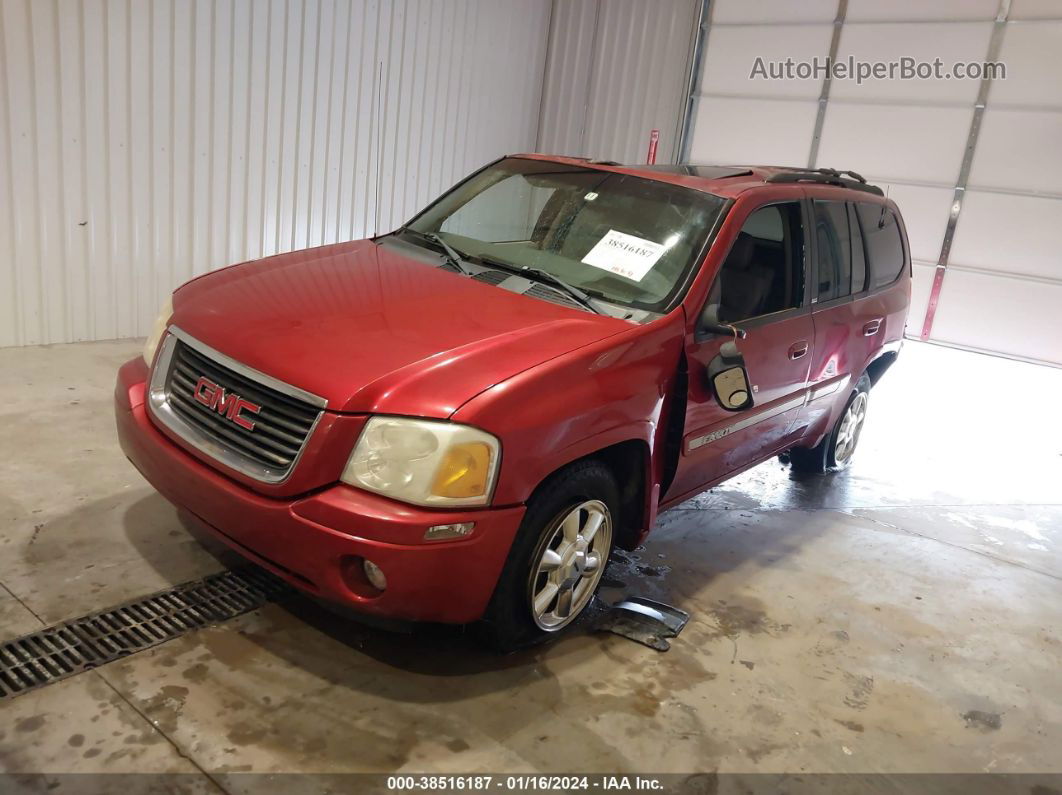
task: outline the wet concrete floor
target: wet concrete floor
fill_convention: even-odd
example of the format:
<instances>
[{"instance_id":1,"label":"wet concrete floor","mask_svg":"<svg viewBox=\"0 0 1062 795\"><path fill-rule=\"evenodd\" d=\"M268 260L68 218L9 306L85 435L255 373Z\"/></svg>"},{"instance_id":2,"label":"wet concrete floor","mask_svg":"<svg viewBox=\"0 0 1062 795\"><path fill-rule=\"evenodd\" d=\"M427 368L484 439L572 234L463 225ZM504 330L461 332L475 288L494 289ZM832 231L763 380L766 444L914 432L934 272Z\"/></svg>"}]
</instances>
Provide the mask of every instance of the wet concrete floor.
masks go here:
<instances>
[{"instance_id":1,"label":"wet concrete floor","mask_svg":"<svg viewBox=\"0 0 1062 795\"><path fill-rule=\"evenodd\" d=\"M773 460L663 515L646 546L613 561L605 595L638 594L674 604L691 613L690 623L664 654L610 634L578 634L551 645L501 658L483 650L459 630L432 629L411 635L392 634L344 620L306 600L276 605L0 704L0 769L6 772L181 772L215 792L220 773L377 771L726 772L1062 772L1062 426L1057 417L1062 371L912 343L873 394L861 447L849 472L802 478ZM0 350L0 641L216 571L226 565L188 533L173 509L126 463L115 442L110 399L116 366L140 350L136 341Z\"/></svg>"}]
</instances>

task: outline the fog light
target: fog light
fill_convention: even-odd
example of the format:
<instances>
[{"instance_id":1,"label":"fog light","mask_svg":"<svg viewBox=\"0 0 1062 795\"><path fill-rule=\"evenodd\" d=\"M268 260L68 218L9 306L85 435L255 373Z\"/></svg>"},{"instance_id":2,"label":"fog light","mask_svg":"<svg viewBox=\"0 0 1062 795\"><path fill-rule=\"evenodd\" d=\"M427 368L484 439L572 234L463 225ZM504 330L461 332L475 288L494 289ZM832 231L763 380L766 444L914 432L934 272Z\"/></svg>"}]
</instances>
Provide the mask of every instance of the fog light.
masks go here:
<instances>
[{"instance_id":1,"label":"fog light","mask_svg":"<svg viewBox=\"0 0 1062 795\"><path fill-rule=\"evenodd\" d=\"M466 536L470 534L474 526L474 522L467 522L465 523L458 523L438 525L428 528L424 536L425 540L441 540Z\"/></svg>"},{"instance_id":2,"label":"fog light","mask_svg":"<svg viewBox=\"0 0 1062 795\"><path fill-rule=\"evenodd\" d=\"M363 569L366 576L372 586L381 591L385 590L387 586L386 578L380 567L371 561L366 559L363 565Z\"/></svg>"}]
</instances>

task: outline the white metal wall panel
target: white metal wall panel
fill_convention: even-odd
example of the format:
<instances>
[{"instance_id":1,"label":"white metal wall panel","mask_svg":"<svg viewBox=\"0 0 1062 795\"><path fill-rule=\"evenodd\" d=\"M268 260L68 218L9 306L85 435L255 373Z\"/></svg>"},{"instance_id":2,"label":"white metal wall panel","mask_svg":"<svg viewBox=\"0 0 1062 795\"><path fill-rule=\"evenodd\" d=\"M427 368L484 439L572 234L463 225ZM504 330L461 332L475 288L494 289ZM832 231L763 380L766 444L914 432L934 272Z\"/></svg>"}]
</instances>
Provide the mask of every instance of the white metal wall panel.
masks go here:
<instances>
[{"instance_id":1,"label":"white metal wall panel","mask_svg":"<svg viewBox=\"0 0 1062 795\"><path fill-rule=\"evenodd\" d=\"M14 145L12 137L14 130L8 111L9 102L0 101L0 262L8 263L0 272L4 278L0 285L0 344L7 338L13 338L15 329L21 325L20 295L22 286L19 282L14 264L15 260L17 219L15 209L14 183L11 158ZM0 58L0 86L8 87L9 81L7 74L9 57ZM4 18L0 13L0 48L7 52Z\"/></svg>"},{"instance_id":2,"label":"white metal wall panel","mask_svg":"<svg viewBox=\"0 0 1062 795\"><path fill-rule=\"evenodd\" d=\"M858 24L845 21L837 58L843 62L850 57L861 61L888 62L900 55L929 63L939 57L944 64L982 60L987 50L992 28L992 22ZM844 80L833 82L830 94L830 103L846 100L862 102L916 103L973 107L979 87L978 80L878 79L871 77L862 81Z\"/></svg>"},{"instance_id":3,"label":"white metal wall panel","mask_svg":"<svg viewBox=\"0 0 1062 795\"><path fill-rule=\"evenodd\" d=\"M833 26L829 24L809 24L796 26L718 25L710 28L703 57L703 77L700 87L701 95L776 98L801 98L817 100L821 90L822 80L813 78L781 81L752 77L752 68L755 62L749 58L750 52L763 59L765 63L792 58L796 61L811 60L828 52Z\"/></svg>"},{"instance_id":4,"label":"white metal wall panel","mask_svg":"<svg viewBox=\"0 0 1062 795\"><path fill-rule=\"evenodd\" d=\"M813 135L818 102L810 100L779 100L702 96L697 101L694 131L690 151L690 161L698 163L725 164L761 164L804 165Z\"/></svg>"},{"instance_id":5,"label":"white metal wall panel","mask_svg":"<svg viewBox=\"0 0 1062 795\"><path fill-rule=\"evenodd\" d=\"M712 4L712 25L719 24L749 23L766 25L780 23L830 22L836 16L837 4L836 0L801 0L797 2L790 0L716 0Z\"/></svg>"},{"instance_id":6,"label":"white metal wall panel","mask_svg":"<svg viewBox=\"0 0 1062 795\"><path fill-rule=\"evenodd\" d=\"M502 153L535 149L550 13L548 0L100 0L0 0L0 346L143 335L168 290L195 275L236 261L365 235L394 226L468 172Z\"/></svg>"},{"instance_id":7,"label":"white metal wall panel","mask_svg":"<svg viewBox=\"0 0 1062 795\"><path fill-rule=\"evenodd\" d=\"M1013 20L1048 19L1062 19L1062 4L1055 0L1012 0L1011 10L1009 18Z\"/></svg>"},{"instance_id":8,"label":"white metal wall panel","mask_svg":"<svg viewBox=\"0 0 1062 795\"><path fill-rule=\"evenodd\" d=\"M845 21L858 22L902 21L936 21L951 22L965 20L991 20L995 18L998 7L998 0L933 0L929 3L924 0L890 0L886 3L879 0L849 0Z\"/></svg>"},{"instance_id":9,"label":"white metal wall panel","mask_svg":"<svg viewBox=\"0 0 1062 795\"><path fill-rule=\"evenodd\" d=\"M683 89L698 4L695 0L658 0L648 3L638 0L554 0L555 15L538 145L538 150L629 162L644 162L651 130L660 130L657 161L663 163L673 159L684 98Z\"/></svg>"},{"instance_id":10,"label":"white metal wall panel","mask_svg":"<svg viewBox=\"0 0 1062 795\"><path fill-rule=\"evenodd\" d=\"M1056 280L1045 281L949 267L945 277L943 290L934 325L933 339L958 346L1000 353L1017 358L1059 363L1062 356L1059 343L1062 338L1062 285Z\"/></svg>"},{"instance_id":11,"label":"white metal wall panel","mask_svg":"<svg viewBox=\"0 0 1062 795\"><path fill-rule=\"evenodd\" d=\"M970 177L971 186L1053 194L1062 194L1062 111L1015 110L993 108L990 104L986 111Z\"/></svg>"},{"instance_id":12,"label":"white metal wall panel","mask_svg":"<svg viewBox=\"0 0 1062 795\"><path fill-rule=\"evenodd\" d=\"M932 337L959 345L1062 364L1062 323L1058 311L1062 296L1062 187L1062 97L1057 53L1062 46L1062 21L1025 21L1044 16L1059 17L1060 6L1016 1L1011 8L1011 22L1006 23L999 59L1007 66L1007 79L992 82L954 241Z\"/></svg>"},{"instance_id":13,"label":"white metal wall panel","mask_svg":"<svg viewBox=\"0 0 1062 795\"><path fill-rule=\"evenodd\" d=\"M752 1L720 0L711 4L710 26L702 58L688 158L697 163L805 165L812 144L823 78L800 80L770 80L751 76L758 56L767 63L791 58L795 61L822 59L829 53L837 2L812 2L796 4L771 0Z\"/></svg>"},{"instance_id":14,"label":"white metal wall panel","mask_svg":"<svg viewBox=\"0 0 1062 795\"><path fill-rule=\"evenodd\" d=\"M994 82L991 88L990 103L994 110L1009 105L1062 108L1062 68L1057 57L1062 50L1062 20L1008 24L1002 45L999 59L1008 67L1007 79ZM1062 2L1057 2L1054 7L1062 10Z\"/></svg>"},{"instance_id":15,"label":"white metal wall panel","mask_svg":"<svg viewBox=\"0 0 1062 795\"><path fill-rule=\"evenodd\" d=\"M1044 279L1062 281L1060 263L1062 248L1062 198L1032 196L971 190L966 195L950 260L953 267L965 267Z\"/></svg>"},{"instance_id":16,"label":"white metal wall panel","mask_svg":"<svg viewBox=\"0 0 1062 795\"><path fill-rule=\"evenodd\" d=\"M827 107L818 160L818 164L835 168L852 168L868 178L890 181L954 185L958 176L973 108L911 105L845 103L831 101ZM938 220L942 229L947 217Z\"/></svg>"},{"instance_id":17,"label":"white metal wall panel","mask_svg":"<svg viewBox=\"0 0 1062 795\"><path fill-rule=\"evenodd\" d=\"M594 42L601 4L600 0L567 0L554 3L551 19L549 53L544 82L542 108L539 124L538 150L558 154L581 156L585 152L584 139L593 70Z\"/></svg>"}]
</instances>

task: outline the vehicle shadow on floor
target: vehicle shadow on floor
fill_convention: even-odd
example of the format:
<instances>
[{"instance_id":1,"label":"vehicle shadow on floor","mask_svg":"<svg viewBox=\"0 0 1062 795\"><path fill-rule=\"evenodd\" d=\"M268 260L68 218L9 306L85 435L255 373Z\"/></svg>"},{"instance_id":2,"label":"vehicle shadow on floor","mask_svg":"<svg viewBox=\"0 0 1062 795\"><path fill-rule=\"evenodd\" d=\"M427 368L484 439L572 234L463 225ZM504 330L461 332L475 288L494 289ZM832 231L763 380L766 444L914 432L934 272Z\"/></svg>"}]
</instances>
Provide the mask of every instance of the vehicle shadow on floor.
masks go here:
<instances>
[{"instance_id":1,"label":"vehicle shadow on floor","mask_svg":"<svg viewBox=\"0 0 1062 795\"><path fill-rule=\"evenodd\" d=\"M440 679L481 676L484 690L494 690L526 677L542 664L556 671L576 664L587 655L609 654L614 642L634 646L635 642L594 631L594 622L610 604L630 595L648 596L696 614L703 611L703 596L718 577L753 563L776 560L796 552L808 539L797 525L782 534L759 535L756 543L733 543L723 535L701 530L718 519L753 507L737 493L715 495L709 505L686 504L664 514L646 545L632 552L618 551L611 559L597 611L551 642L503 655L485 644L478 627L380 622L347 612L300 594L263 609L271 631L257 631L247 636L279 659L320 677L358 690L364 680L364 666L372 662L397 674L408 673L429 676L435 685L422 691L397 688L393 696L401 700L444 701L469 697L470 681L464 681L457 692L449 693L438 685ZM126 533L131 543L143 551L145 560L169 581L180 582L178 572L167 571L167 557L150 553L159 541L152 535L153 518L173 509L160 497L154 494L129 507L126 516ZM246 561L200 529L195 518L181 517L184 529L216 559L219 569L247 565ZM697 553L684 559L682 545L696 537ZM351 651L337 660L335 650L337 644Z\"/></svg>"}]
</instances>

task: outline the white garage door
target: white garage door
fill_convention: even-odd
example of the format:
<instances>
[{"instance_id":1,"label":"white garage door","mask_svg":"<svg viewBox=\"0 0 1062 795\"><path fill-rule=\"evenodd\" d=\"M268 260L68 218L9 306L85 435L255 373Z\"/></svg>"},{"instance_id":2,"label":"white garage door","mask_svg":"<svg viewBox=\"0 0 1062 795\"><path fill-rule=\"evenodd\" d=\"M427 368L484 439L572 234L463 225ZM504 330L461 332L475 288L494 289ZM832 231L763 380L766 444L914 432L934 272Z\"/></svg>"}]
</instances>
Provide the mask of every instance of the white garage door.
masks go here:
<instances>
[{"instance_id":1,"label":"white garage door","mask_svg":"<svg viewBox=\"0 0 1062 795\"><path fill-rule=\"evenodd\" d=\"M908 333L947 344L1062 365L1062 201L1062 68L1056 54L1062 50L1062 3L1029 0L938 0L930 4L913 0L812 0L798 4L782 0L716 0L712 10L688 151L690 161L710 163L770 163L855 169L884 188L903 210L910 235L915 282ZM989 60L993 41L1007 76L984 85L975 79L900 79L834 80L826 87L821 76L792 80L767 80L751 76L757 61L824 61L831 52L838 61L888 62L904 55L928 63L939 57L946 71L957 63ZM935 314L926 311L939 265L941 278ZM944 246L953 206L959 202L950 247ZM975 144L965 170L962 165L969 142Z\"/></svg>"}]
</instances>

